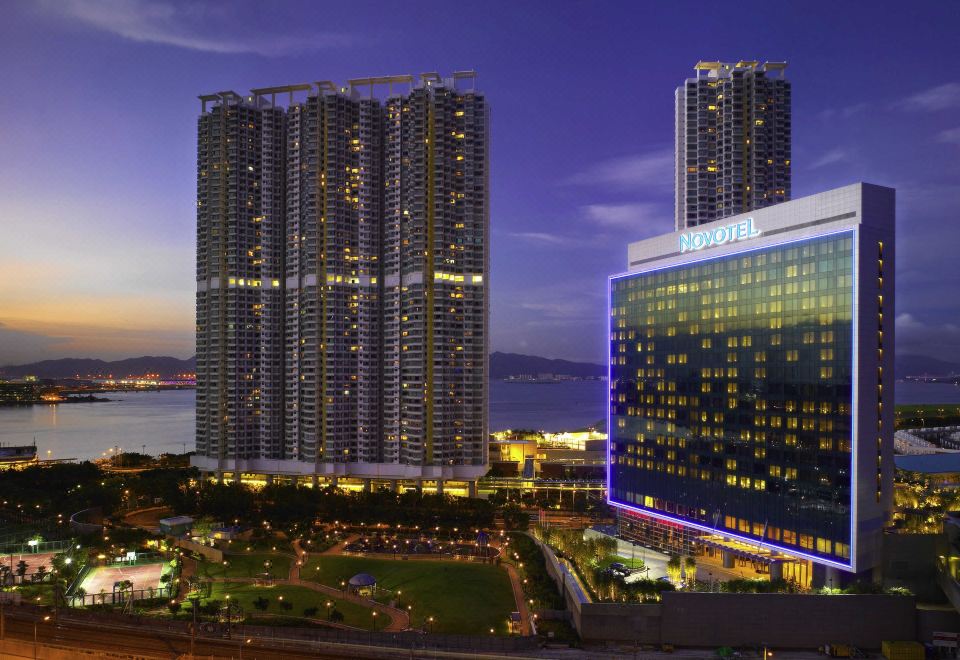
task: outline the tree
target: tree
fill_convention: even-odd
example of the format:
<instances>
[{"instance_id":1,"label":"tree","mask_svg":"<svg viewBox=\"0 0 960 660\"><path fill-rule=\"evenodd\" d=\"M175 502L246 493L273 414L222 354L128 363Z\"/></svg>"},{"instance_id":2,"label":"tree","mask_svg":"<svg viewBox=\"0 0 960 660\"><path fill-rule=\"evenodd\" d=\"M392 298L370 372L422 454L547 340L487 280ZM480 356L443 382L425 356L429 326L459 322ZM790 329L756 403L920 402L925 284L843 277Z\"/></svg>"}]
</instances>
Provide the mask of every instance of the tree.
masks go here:
<instances>
[{"instance_id":1,"label":"tree","mask_svg":"<svg viewBox=\"0 0 960 660\"><path fill-rule=\"evenodd\" d=\"M15 571L21 582L22 583L25 575L28 569L28 566L25 560L20 560L17 565Z\"/></svg>"},{"instance_id":2,"label":"tree","mask_svg":"<svg viewBox=\"0 0 960 660\"><path fill-rule=\"evenodd\" d=\"M697 564L696 559L692 556L687 556L684 561L684 570L688 587L694 587L696 580Z\"/></svg>"},{"instance_id":3,"label":"tree","mask_svg":"<svg viewBox=\"0 0 960 660\"><path fill-rule=\"evenodd\" d=\"M503 507L501 511L504 521L504 525L507 530L525 530L529 528L530 516L522 510L520 506L516 504L510 504Z\"/></svg>"},{"instance_id":4,"label":"tree","mask_svg":"<svg viewBox=\"0 0 960 660\"><path fill-rule=\"evenodd\" d=\"M682 564L679 555L672 555L667 563L667 571L670 581L675 585L679 585L681 582Z\"/></svg>"},{"instance_id":5,"label":"tree","mask_svg":"<svg viewBox=\"0 0 960 660\"><path fill-rule=\"evenodd\" d=\"M47 574L47 567L44 565L39 565L36 570L32 577L33 582L38 583L42 583Z\"/></svg>"},{"instance_id":6,"label":"tree","mask_svg":"<svg viewBox=\"0 0 960 660\"><path fill-rule=\"evenodd\" d=\"M266 598L261 596L257 598L253 601L254 607L261 611L266 611L269 605L270 601Z\"/></svg>"},{"instance_id":7,"label":"tree","mask_svg":"<svg viewBox=\"0 0 960 660\"><path fill-rule=\"evenodd\" d=\"M330 614L329 619L332 622L342 622L345 616L337 609L333 609Z\"/></svg>"},{"instance_id":8,"label":"tree","mask_svg":"<svg viewBox=\"0 0 960 660\"><path fill-rule=\"evenodd\" d=\"M181 603L177 602L170 602L167 606L171 614L175 615L180 612L181 608Z\"/></svg>"}]
</instances>

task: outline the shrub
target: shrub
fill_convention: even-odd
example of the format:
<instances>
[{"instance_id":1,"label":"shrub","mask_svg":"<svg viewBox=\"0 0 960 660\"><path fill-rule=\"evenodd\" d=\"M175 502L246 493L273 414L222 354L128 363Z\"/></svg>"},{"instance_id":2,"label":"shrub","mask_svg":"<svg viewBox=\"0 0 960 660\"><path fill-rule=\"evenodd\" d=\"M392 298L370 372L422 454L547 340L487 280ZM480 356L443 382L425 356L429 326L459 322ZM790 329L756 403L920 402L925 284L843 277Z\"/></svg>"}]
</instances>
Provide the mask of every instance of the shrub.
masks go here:
<instances>
[{"instance_id":1,"label":"shrub","mask_svg":"<svg viewBox=\"0 0 960 660\"><path fill-rule=\"evenodd\" d=\"M342 622L344 619L344 615L337 609L333 609L330 614L329 620L332 622Z\"/></svg>"},{"instance_id":2,"label":"shrub","mask_svg":"<svg viewBox=\"0 0 960 660\"><path fill-rule=\"evenodd\" d=\"M310 618L314 618L318 612L318 608L315 606L309 607L304 609L303 613L305 617Z\"/></svg>"},{"instance_id":3,"label":"shrub","mask_svg":"<svg viewBox=\"0 0 960 660\"><path fill-rule=\"evenodd\" d=\"M270 602L267 598L261 596L257 598L253 601L254 607L261 611L265 611L268 607Z\"/></svg>"}]
</instances>

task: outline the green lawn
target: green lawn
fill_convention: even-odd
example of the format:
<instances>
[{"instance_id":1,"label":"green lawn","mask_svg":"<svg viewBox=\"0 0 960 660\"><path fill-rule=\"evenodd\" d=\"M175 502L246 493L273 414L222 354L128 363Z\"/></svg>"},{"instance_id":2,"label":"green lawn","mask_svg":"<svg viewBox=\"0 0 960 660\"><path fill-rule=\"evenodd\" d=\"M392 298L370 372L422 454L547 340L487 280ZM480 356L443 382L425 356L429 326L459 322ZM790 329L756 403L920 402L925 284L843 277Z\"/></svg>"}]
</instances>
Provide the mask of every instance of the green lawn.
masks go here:
<instances>
[{"instance_id":1,"label":"green lawn","mask_svg":"<svg viewBox=\"0 0 960 660\"><path fill-rule=\"evenodd\" d=\"M229 577L257 577L265 572L264 562L268 560L271 564L269 570L276 579L285 579L289 577L290 566L292 561L291 557L265 554L224 555L227 566L219 562L204 561L199 564L198 571L201 576L214 578Z\"/></svg>"},{"instance_id":2,"label":"green lawn","mask_svg":"<svg viewBox=\"0 0 960 660\"><path fill-rule=\"evenodd\" d=\"M601 568L605 568L611 564L617 562L621 563L630 568L639 568L645 565L640 557L636 557L632 559L629 557L615 556L611 556L597 565Z\"/></svg>"},{"instance_id":3,"label":"green lawn","mask_svg":"<svg viewBox=\"0 0 960 660\"><path fill-rule=\"evenodd\" d=\"M412 605L412 625L419 627L427 616L434 616L433 630L439 632L470 634L488 634L491 627L499 634L507 634L507 618L516 608L509 579L505 570L489 564L480 564L454 560L432 561L404 561L341 556L313 556L301 572L302 578L314 580L325 585L339 587L340 583L361 572L369 573L377 578L379 587L389 591L378 595L378 600L389 602L397 590L401 591L401 608Z\"/></svg>"},{"instance_id":4,"label":"green lawn","mask_svg":"<svg viewBox=\"0 0 960 660\"><path fill-rule=\"evenodd\" d=\"M293 547L291 541L274 537L269 538L244 540L236 539L228 541L222 540L217 542L217 547L224 551L228 551L232 553L247 552L258 553L280 552L293 553Z\"/></svg>"},{"instance_id":5,"label":"green lawn","mask_svg":"<svg viewBox=\"0 0 960 660\"><path fill-rule=\"evenodd\" d=\"M283 585L276 585L272 587L258 587L250 584L234 583L213 583L211 597L225 604L228 594L231 602L239 602L246 617L259 617L264 614L281 615L287 617L303 617L305 608L318 607L317 612L313 618L323 619L327 617L326 601L334 602L334 608L340 611L345 617L340 623L359 628L372 629L372 610L356 603L330 597L303 587ZM256 608L253 603L259 597L267 598L271 603L264 612ZM293 604L293 608L287 611L281 607L281 595L284 601ZM386 623L378 620L378 628L382 628Z\"/></svg>"}]
</instances>

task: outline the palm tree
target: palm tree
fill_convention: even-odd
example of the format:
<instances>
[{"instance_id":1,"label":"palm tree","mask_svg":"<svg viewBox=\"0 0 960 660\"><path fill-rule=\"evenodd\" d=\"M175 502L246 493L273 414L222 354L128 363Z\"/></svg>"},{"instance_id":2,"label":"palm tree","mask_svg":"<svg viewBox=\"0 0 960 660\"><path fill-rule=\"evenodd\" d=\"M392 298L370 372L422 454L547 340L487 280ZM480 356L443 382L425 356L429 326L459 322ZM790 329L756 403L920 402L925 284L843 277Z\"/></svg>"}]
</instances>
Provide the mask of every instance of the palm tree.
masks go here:
<instances>
[{"instance_id":1,"label":"palm tree","mask_svg":"<svg viewBox=\"0 0 960 660\"><path fill-rule=\"evenodd\" d=\"M32 577L33 582L39 583L43 582L43 580L47 573L47 567L44 565L40 565L36 570Z\"/></svg>"},{"instance_id":2,"label":"palm tree","mask_svg":"<svg viewBox=\"0 0 960 660\"><path fill-rule=\"evenodd\" d=\"M667 564L667 570L668 576L671 582L676 585L680 585L680 579L682 571L682 565L680 557L677 555L672 555Z\"/></svg>"},{"instance_id":3,"label":"palm tree","mask_svg":"<svg viewBox=\"0 0 960 660\"><path fill-rule=\"evenodd\" d=\"M24 577L28 569L28 566L25 560L20 560L16 568L16 573L22 583Z\"/></svg>"},{"instance_id":4,"label":"palm tree","mask_svg":"<svg viewBox=\"0 0 960 660\"><path fill-rule=\"evenodd\" d=\"M696 580L697 564L696 559L692 556L687 556L684 561L684 566L687 585L691 588L695 586Z\"/></svg>"}]
</instances>

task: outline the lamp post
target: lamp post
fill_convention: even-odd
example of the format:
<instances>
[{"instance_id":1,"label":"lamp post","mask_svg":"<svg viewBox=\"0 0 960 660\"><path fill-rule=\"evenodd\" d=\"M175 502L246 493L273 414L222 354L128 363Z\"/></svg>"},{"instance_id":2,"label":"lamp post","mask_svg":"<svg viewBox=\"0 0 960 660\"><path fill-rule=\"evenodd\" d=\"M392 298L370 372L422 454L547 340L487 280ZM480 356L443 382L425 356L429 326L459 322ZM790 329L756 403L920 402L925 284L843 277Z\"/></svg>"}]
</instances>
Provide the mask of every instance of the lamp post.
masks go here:
<instances>
[{"instance_id":1,"label":"lamp post","mask_svg":"<svg viewBox=\"0 0 960 660\"><path fill-rule=\"evenodd\" d=\"M194 658L196 636L198 624L198 611L199 597L195 595L189 598L192 605L192 611L193 623L191 629L190 654L191 659Z\"/></svg>"},{"instance_id":2,"label":"lamp post","mask_svg":"<svg viewBox=\"0 0 960 660\"><path fill-rule=\"evenodd\" d=\"M35 619L33 628L34 646L34 660L36 660L38 656L38 624L40 620ZM50 616L44 616L42 620L44 622L49 621Z\"/></svg>"},{"instance_id":3,"label":"lamp post","mask_svg":"<svg viewBox=\"0 0 960 660\"><path fill-rule=\"evenodd\" d=\"M332 615L332 602L328 600L326 603L327 613L327 619L330 620Z\"/></svg>"},{"instance_id":4,"label":"lamp post","mask_svg":"<svg viewBox=\"0 0 960 660\"><path fill-rule=\"evenodd\" d=\"M372 613L373 621L373 632L377 632L377 611L374 610Z\"/></svg>"}]
</instances>

